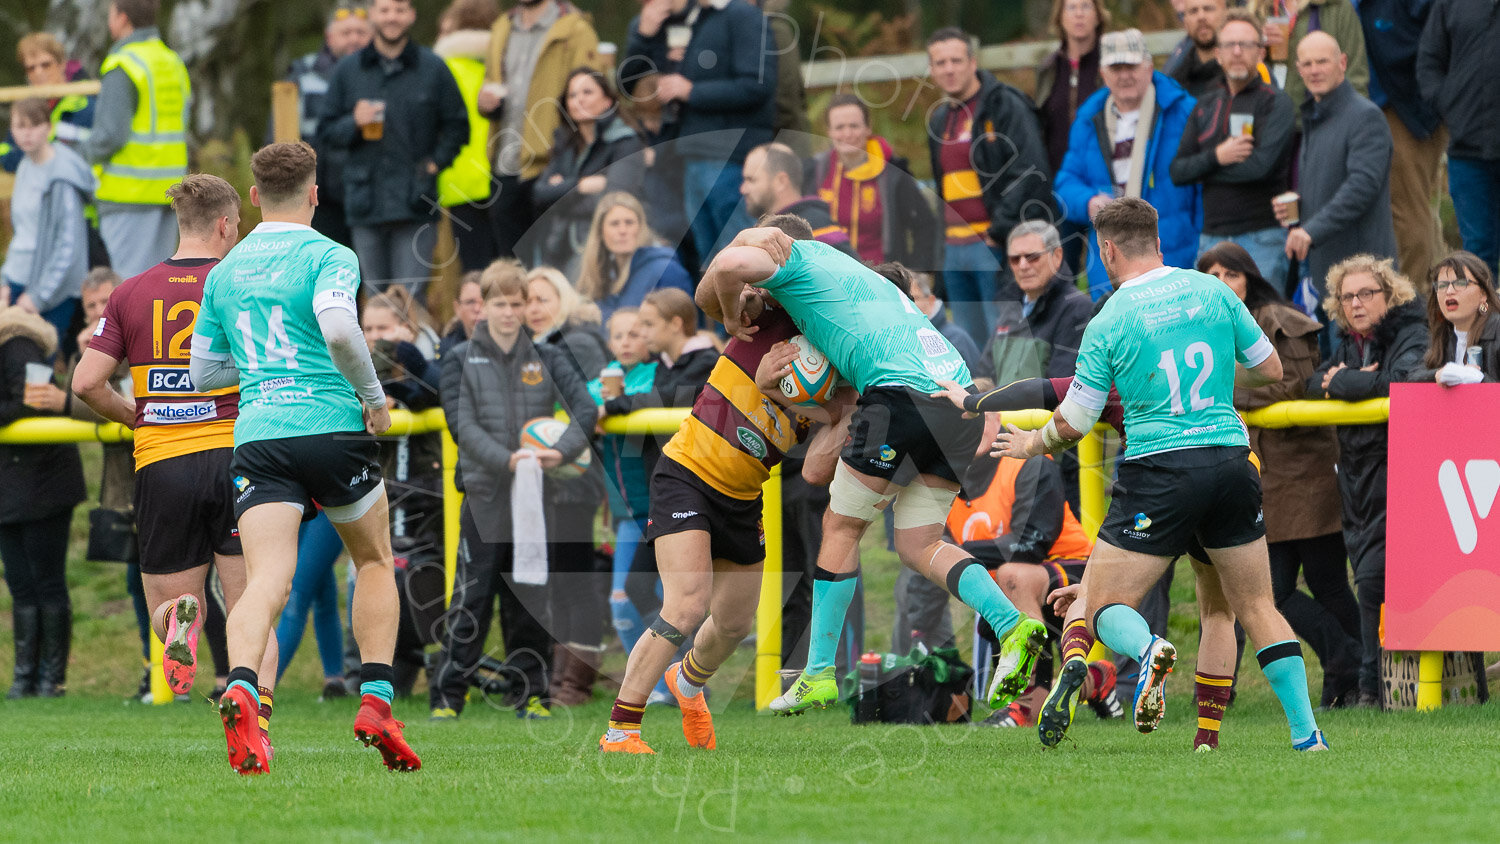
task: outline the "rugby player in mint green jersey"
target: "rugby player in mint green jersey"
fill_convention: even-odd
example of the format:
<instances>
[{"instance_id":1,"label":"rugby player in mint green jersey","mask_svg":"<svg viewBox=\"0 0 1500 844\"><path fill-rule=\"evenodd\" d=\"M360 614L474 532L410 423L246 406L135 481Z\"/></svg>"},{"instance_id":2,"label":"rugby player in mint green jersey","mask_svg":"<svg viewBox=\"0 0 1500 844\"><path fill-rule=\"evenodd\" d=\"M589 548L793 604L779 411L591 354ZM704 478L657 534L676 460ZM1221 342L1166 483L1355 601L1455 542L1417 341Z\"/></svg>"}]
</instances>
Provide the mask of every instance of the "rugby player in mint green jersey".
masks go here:
<instances>
[{"instance_id":1,"label":"rugby player in mint green jersey","mask_svg":"<svg viewBox=\"0 0 1500 844\"><path fill-rule=\"evenodd\" d=\"M360 279L355 253L309 228L317 201L316 155L306 143L269 144L252 156L251 202L261 208L263 221L209 273L192 339L190 369L193 384L202 391L239 384L240 399L231 472L248 580L243 596L228 617L229 685L220 705L232 768L243 774L267 773L270 763L257 724L256 674L268 634L285 602L296 566L298 527L320 506L337 528L357 570L351 619L361 655L362 702L353 727L358 740L378 748L388 768L406 771L421 767L390 711L394 677L391 667L399 615L389 531L388 506L374 436L390 428L390 414L359 325L356 300Z\"/></svg>"},{"instance_id":2,"label":"rugby player in mint green jersey","mask_svg":"<svg viewBox=\"0 0 1500 844\"><path fill-rule=\"evenodd\" d=\"M1171 561L1197 540L1213 563L1231 608L1260 649L1256 656L1287 716L1294 749L1327 750L1328 746L1311 712L1301 647L1272 599L1258 472L1248 458L1248 436L1231 403L1235 386L1252 387L1280 381L1283 369L1273 347L1240 301L1213 276L1162 265L1156 211L1142 199L1126 198L1108 203L1094 219L1104 268L1119 288L1085 331L1072 388L1046 425L1037 432L1010 427L995 439L995 453L1022 459L1071 447L1090 430L1103 409L1111 384L1118 389L1130 438L1113 498L1082 582L1093 612L1090 627L1095 636L1114 651L1138 658L1142 666L1135 707L1135 726L1144 733L1156 729L1164 710L1164 683L1177 658L1172 644L1154 635L1134 607Z\"/></svg>"},{"instance_id":3,"label":"rugby player in mint green jersey","mask_svg":"<svg viewBox=\"0 0 1500 844\"><path fill-rule=\"evenodd\" d=\"M699 306L736 336L748 336L744 309L749 297L764 295L774 299L860 394L830 487L830 504L823 521L823 538L814 578L808 665L791 689L771 703L772 712L789 715L832 703L838 697L833 665L840 631L856 585L859 539L887 506L893 506L896 549L904 565L944 587L985 618L1001 641L999 662L987 696L991 707L1005 707L1028 687L1046 637L1044 624L1018 611L979 562L943 537L944 523L964 473L984 437L982 420L967 417L943 398L931 396L945 379L969 387L973 381L960 355L912 302L884 277L836 249L814 240L808 222L793 215L776 215L742 234L712 262L696 292Z\"/></svg>"}]
</instances>

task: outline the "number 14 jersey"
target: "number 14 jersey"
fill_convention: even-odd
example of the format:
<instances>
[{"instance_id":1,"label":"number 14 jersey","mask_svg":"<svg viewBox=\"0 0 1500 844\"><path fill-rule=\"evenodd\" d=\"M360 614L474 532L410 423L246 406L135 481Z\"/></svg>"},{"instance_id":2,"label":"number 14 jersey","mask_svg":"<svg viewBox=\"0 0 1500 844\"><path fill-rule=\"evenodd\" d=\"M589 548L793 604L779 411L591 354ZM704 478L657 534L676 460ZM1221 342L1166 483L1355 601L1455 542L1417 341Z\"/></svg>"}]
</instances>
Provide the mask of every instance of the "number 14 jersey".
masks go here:
<instances>
[{"instance_id":1,"label":"number 14 jersey","mask_svg":"<svg viewBox=\"0 0 1500 844\"><path fill-rule=\"evenodd\" d=\"M1129 439L1126 460L1189 447L1248 446L1247 432L1233 405L1236 362L1251 368L1268 359L1275 350L1246 308L1226 285L1214 277L1193 271L1164 267L1125 282L1086 327L1069 396L1088 409L1102 412L1112 383L1118 389Z\"/></svg>"},{"instance_id":2,"label":"number 14 jersey","mask_svg":"<svg viewBox=\"0 0 1500 844\"><path fill-rule=\"evenodd\" d=\"M355 253L305 226L289 223L262 223L240 242L208 276L191 350L198 356L218 360L233 359L240 378L239 416L235 429L235 444L327 433L359 431L364 428L362 410L354 389L333 364L315 314L333 306L355 311L360 278Z\"/></svg>"}]
</instances>

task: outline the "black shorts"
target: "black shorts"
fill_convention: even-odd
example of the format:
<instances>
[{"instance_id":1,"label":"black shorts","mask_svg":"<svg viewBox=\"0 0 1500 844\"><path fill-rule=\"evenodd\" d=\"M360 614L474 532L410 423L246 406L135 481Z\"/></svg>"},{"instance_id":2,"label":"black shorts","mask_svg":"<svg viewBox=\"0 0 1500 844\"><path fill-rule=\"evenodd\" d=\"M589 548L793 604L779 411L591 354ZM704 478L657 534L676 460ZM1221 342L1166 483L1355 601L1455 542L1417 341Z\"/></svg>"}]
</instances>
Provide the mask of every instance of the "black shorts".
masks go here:
<instances>
[{"instance_id":1,"label":"black shorts","mask_svg":"<svg viewBox=\"0 0 1500 844\"><path fill-rule=\"evenodd\" d=\"M934 398L906 387L873 387L861 395L850 421L849 435L841 454L842 461L858 472L890 481L898 486L908 486L918 474L930 474L959 484L983 437L984 422L982 416L969 419L946 398Z\"/></svg>"},{"instance_id":2,"label":"black shorts","mask_svg":"<svg viewBox=\"0 0 1500 844\"><path fill-rule=\"evenodd\" d=\"M177 573L211 563L214 555L239 556L242 552L236 521L230 471L233 449L224 447L172 457L151 463L137 470L135 477L135 513L140 549L140 569L143 574L160 575Z\"/></svg>"},{"instance_id":3,"label":"black shorts","mask_svg":"<svg viewBox=\"0 0 1500 844\"><path fill-rule=\"evenodd\" d=\"M725 559L740 565L751 566L763 562L765 555L765 537L762 519L762 498L743 500L730 497L714 489L677 462L663 456L658 462L650 483L650 505L645 537L650 542L667 535L693 530L701 530L710 533L712 559Z\"/></svg>"},{"instance_id":4,"label":"black shorts","mask_svg":"<svg viewBox=\"0 0 1500 844\"><path fill-rule=\"evenodd\" d=\"M1097 538L1121 549L1163 557L1176 557L1189 551L1195 540L1200 548L1229 548L1247 544L1265 536L1260 476L1245 447L1207 447L1172 451L1123 462L1119 469L1115 495Z\"/></svg>"},{"instance_id":5,"label":"black shorts","mask_svg":"<svg viewBox=\"0 0 1500 844\"><path fill-rule=\"evenodd\" d=\"M236 446L231 469L235 494L234 502L236 519L249 509L260 504L282 502L302 506L304 522L316 516L314 503L325 508L339 507L355 503L382 484L377 440L363 431L343 433L331 433L251 442Z\"/></svg>"}]
</instances>

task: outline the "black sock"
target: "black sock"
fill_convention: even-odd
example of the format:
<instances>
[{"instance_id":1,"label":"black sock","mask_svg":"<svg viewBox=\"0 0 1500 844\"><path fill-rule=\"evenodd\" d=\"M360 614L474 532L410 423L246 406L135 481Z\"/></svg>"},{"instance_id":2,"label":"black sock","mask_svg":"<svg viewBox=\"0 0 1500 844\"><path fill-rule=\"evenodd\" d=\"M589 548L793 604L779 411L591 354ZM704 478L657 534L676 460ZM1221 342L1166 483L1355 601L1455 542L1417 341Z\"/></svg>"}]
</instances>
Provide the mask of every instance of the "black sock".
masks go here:
<instances>
[{"instance_id":1,"label":"black sock","mask_svg":"<svg viewBox=\"0 0 1500 844\"><path fill-rule=\"evenodd\" d=\"M257 673L248 667L235 667L229 672L226 682L226 687L231 684L237 681L244 682L252 691L258 687L258 682Z\"/></svg>"},{"instance_id":2,"label":"black sock","mask_svg":"<svg viewBox=\"0 0 1500 844\"><path fill-rule=\"evenodd\" d=\"M362 683L384 681L394 685L395 678L393 666L389 664L365 662L361 664L360 673L360 679Z\"/></svg>"}]
</instances>

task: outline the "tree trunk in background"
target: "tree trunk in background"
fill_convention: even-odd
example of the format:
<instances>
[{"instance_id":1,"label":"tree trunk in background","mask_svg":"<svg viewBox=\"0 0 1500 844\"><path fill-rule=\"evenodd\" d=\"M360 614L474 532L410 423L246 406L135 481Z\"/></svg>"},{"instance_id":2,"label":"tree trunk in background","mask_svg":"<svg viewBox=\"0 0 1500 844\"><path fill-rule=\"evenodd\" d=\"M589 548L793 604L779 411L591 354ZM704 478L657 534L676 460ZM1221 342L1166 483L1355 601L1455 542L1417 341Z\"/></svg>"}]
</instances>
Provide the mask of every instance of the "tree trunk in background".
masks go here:
<instances>
[{"instance_id":1,"label":"tree trunk in background","mask_svg":"<svg viewBox=\"0 0 1500 844\"><path fill-rule=\"evenodd\" d=\"M1055 37L1055 33L1051 31L1050 18L1053 4L1053 0L1025 0L1024 22L1026 37L1030 39L1049 39Z\"/></svg>"}]
</instances>

